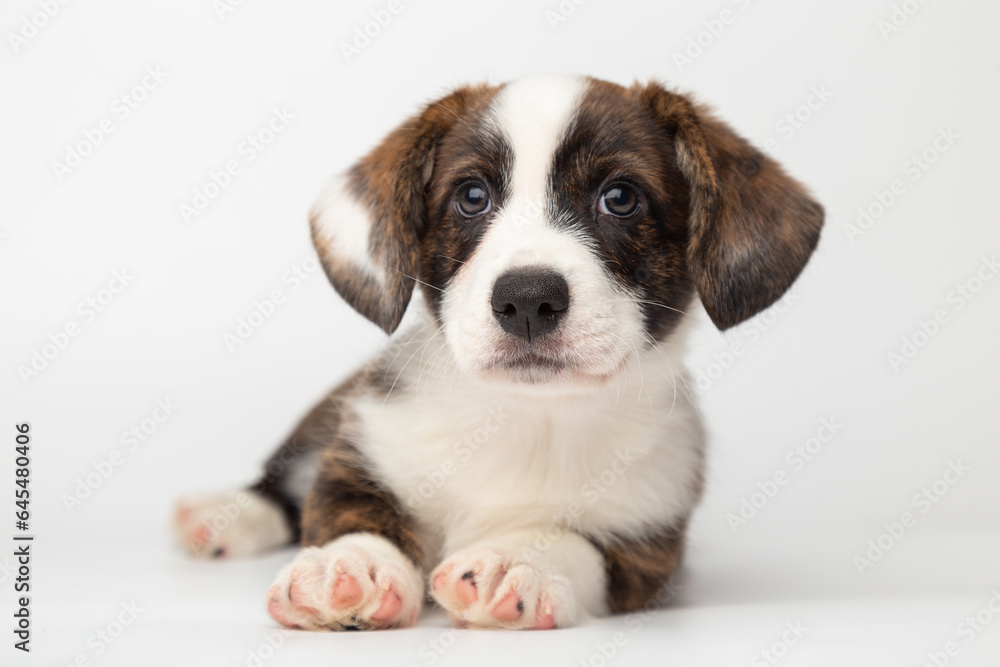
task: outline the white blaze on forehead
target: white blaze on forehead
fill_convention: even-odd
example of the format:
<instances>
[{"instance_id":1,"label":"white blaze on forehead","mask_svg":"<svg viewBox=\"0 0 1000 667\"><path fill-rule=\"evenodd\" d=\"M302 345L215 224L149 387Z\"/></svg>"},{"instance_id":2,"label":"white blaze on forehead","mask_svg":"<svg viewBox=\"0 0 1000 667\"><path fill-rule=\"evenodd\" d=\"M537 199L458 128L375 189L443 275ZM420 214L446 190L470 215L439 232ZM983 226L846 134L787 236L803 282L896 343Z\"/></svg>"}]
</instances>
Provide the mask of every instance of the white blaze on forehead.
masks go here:
<instances>
[{"instance_id":1,"label":"white blaze on forehead","mask_svg":"<svg viewBox=\"0 0 1000 667\"><path fill-rule=\"evenodd\" d=\"M499 367L514 354L510 335L502 330L491 305L491 296L498 277L518 267L543 267L564 277L568 283L571 303L555 333L546 338L547 353L558 356L570 369L560 382L602 382L614 377L631 352L644 346L644 319L637 301L624 295L591 245L590 236L567 225L550 224L546 203L555 156L568 131L589 83L584 78L548 77L517 81L503 89L492 107L490 121L512 150L509 196L479 240L476 252L467 259L444 291L441 309L445 337L460 366L473 374L504 373Z\"/></svg>"},{"instance_id":2,"label":"white blaze on forehead","mask_svg":"<svg viewBox=\"0 0 1000 667\"><path fill-rule=\"evenodd\" d=\"M548 184L555 153L573 117L587 85L586 78L569 76L538 76L518 80L501 89L493 109L493 120L510 145L513 156L513 172L511 176L511 196L507 206L515 212L522 209L544 210Z\"/></svg>"}]
</instances>

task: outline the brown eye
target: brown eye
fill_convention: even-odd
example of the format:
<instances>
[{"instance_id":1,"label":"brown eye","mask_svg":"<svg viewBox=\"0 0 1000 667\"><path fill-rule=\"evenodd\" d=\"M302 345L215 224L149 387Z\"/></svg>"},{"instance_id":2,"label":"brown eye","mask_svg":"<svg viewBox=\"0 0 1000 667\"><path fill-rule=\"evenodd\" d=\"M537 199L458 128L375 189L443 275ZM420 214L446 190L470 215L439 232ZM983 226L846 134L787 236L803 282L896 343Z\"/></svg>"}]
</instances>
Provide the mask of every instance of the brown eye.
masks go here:
<instances>
[{"instance_id":1,"label":"brown eye","mask_svg":"<svg viewBox=\"0 0 1000 667\"><path fill-rule=\"evenodd\" d=\"M626 218L632 216L637 210L639 206L639 196L635 189L628 185L622 184L616 184L607 188L600 197L598 209L601 213L619 218Z\"/></svg>"},{"instance_id":2,"label":"brown eye","mask_svg":"<svg viewBox=\"0 0 1000 667\"><path fill-rule=\"evenodd\" d=\"M478 183L467 183L460 188L457 194L456 201L456 207L461 216L468 218L472 218L484 214L490 209L491 201L488 193L482 185Z\"/></svg>"}]
</instances>

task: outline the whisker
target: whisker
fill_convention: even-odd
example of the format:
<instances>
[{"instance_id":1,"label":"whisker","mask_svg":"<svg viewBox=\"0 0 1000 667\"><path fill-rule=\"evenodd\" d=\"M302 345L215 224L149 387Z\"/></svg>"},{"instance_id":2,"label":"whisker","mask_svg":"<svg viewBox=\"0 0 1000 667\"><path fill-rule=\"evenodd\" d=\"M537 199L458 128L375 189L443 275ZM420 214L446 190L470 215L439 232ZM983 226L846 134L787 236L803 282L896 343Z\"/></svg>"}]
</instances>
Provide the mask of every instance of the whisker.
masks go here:
<instances>
[{"instance_id":1,"label":"whisker","mask_svg":"<svg viewBox=\"0 0 1000 667\"><path fill-rule=\"evenodd\" d=\"M383 405L387 401L402 374L416 355L417 353L422 351L435 337L444 327L444 324L432 334L428 338L418 349L414 351L403 365L393 382L383 401ZM420 378L418 374L418 383Z\"/></svg>"},{"instance_id":2,"label":"whisker","mask_svg":"<svg viewBox=\"0 0 1000 667\"><path fill-rule=\"evenodd\" d=\"M428 397L431 387L432 381L442 382L445 376L443 371L438 371L433 367L439 355L448 348L448 342L443 336L438 347L424 364L423 358L426 351L422 352L420 361L421 367L421 377L426 377L424 396L425 405L429 404Z\"/></svg>"},{"instance_id":3,"label":"whisker","mask_svg":"<svg viewBox=\"0 0 1000 667\"><path fill-rule=\"evenodd\" d=\"M404 276L413 280L418 283L422 284L437 290L443 293L445 290L441 288L437 287L419 279L409 275L399 270L394 267L389 267L391 268Z\"/></svg>"},{"instance_id":4,"label":"whisker","mask_svg":"<svg viewBox=\"0 0 1000 667\"><path fill-rule=\"evenodd\" d=\"M662 308L676 312L685 315L689 314L679 309L654 301L634 298L626 298L624 299L634 302L632 303L646 304Z\"/></svg>"},{"instance_id":5,"label":"whisker","mask_svg":"<svg viewBox=\"0 0 1000 667\"><path fill-rule=\"evenodd\" d=\"M610 332L614 335L626 345L631 348L634 353L636 358L640 363L638 364L640 373L640 385L638 389L637 397L646 394L650 409L651 416L655 416L655 411L652 402L652 398L650 394L645 391L645 364L641 364L641 356L637 344L626 340L616 333Z\"/></svg>"},{"instance_id":6,"label":"whisker","mask_svg":"<svg viewBox=\"0 0 1000 667\"><path fill-rule=\"evenodd\" d=\"M409 344L416 340L422 332L435 323L436 322L432 319L407 337L406 340L399 340L397 343L398 349L395 355L385 366L385 371L383 375L383 379L387 378L388 373L392 366Z\"/></svg>"},{"instance_id":7,"label":"whisker","mask_svg":"<svg viewBox=\"0 0 1000 667\"><path fill-rule=\"evenodd\" d=\"M676 380L680 379L688 396L693 400L695 397L693 391L688 384L684 373L679 371L663 351L660 344L647 332L645 334L652 344L651 348L654 348L673 373L668 379L670 380L674 393L671 409L668 415L672 413L676 405L677 395L677 384Z\"/></svg>"}]
</instances>

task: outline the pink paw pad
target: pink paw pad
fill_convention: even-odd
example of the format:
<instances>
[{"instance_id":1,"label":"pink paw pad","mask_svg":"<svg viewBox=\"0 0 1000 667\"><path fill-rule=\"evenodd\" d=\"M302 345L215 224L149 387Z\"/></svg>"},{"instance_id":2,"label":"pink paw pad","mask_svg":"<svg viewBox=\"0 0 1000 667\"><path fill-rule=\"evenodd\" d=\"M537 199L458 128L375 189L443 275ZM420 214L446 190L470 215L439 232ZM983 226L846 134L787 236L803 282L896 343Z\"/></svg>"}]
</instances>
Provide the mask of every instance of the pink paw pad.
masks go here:
<instances>
[{"instance_id":1,"label":"pink paw pad","mask_svg":"<svg viewBox=\"0 0 1000 667\"><path fill-rule=\"evenodd\" d=\"M554 599L561 599L560 605L573 604L571 594L565 590L565 585L533 564L519 562L491 549L483 549L480 553L466 551L457 553L439 567L431 576L431 591L434 598L446 611L452 623L458 627L468 627L545 630L572 623L572 616L566 617L565 610L560 610L560 619L557 623Z\"/></svg>"},{"instance_id":2,"label":"pink paw pad","mask_svg":"<svg viewBox=\"0 0 1000 667\"><path fill-rule=\"evenodd\" d=\"M363 598L363 591L355 578L348 574L340 573L334 587L331 605L336 609L340 609L352 606L358 603Z\"/></svg>"},{"instance_id":3,"label":"pink paw pad","mask_svg":"<svg viewBox=\"0 0 1000 667\"><path fill-rule=\"evenodd\" d=\"M505 621L510 621L520 618L524 611L524 605L518 594L515 590L511 590L508 594L503 597L495 606L490 614L498 620Z\"/></svg>"},{"instance_id":4,"label":"pink paw pad","mask_svg":"<svg viewBox=\"0 0 1000 667\"><path fill-rule=\"evenodd\" d=\"M178 523L186 523L191 518L193 513L193 509L186 505L180 505L177 509L176 519Z\"/></svg>"},{"instance_id":5,"label":"pink paw pad","mask_svg":"<svg viewBox=\"0 0 1000 667\"><path fill-rule=\"evenodd\" d=\"M289 589L289 597L293 605L301 609L315 612L316 610L307 603L308 598L297 581L295 581L293 574L293 579Z\"/></svg>"},{"instance_id":6,"label":"pink paw pad","mask_svg":"<svg viewBox=\"0 0 1000 667\"><path fill-rule=\"evenodd\" d=\"M390 587L383 594L379 608L372 614L371 619L378 621L388 621L397 615L400 611L402 607L402 601L398 593Z\"/></svg>"},{"instance_id":7,"label":"pink paw pad","mask_svg":"<svg viewBox=\"0 0 1000 667\"><path fill-rule=\"evenodd\" d=\"M270 616L276 621L285 627L294 628L300 627L287 617L283 611L281 602L278 598L279 590L277 586L273 586L267 593L268 601L267 607Z\"/></svg>"},{"instance_id":8,"label":"pink paw pad","mask_svg":"<svg viewBox=\"0 0 1000 667\"><path fill-rule=\"evenodd\" d=\"M316 631L372 630L413 626L421 609L423 582L416 565L391 544L373 536L347 536L322 547L304 547L292 563L282 568L268 594L269 614L282 625Z\"/></svg>"},{"instance_id":9,"label":"pink paw pad","mask_svg":"<svg viewBox=\"0 0 1000 667\"><path fill-rule=\"evenodd\" d=\"M201 547L207 545L211 538L211 527L207 524L201 524L196 530L192 532L189 539L194 546Z\"/></svg>"},{"instance_id":10,"label":"pink paw pad","mask_svg":"<svg viewBox=\"0 0 1000 667\"><path fill-rule=\"evenodd\" d=\"M478 588L473 572L466 572L459 580L456 585L456 591L460 599L466 604L470 604L478 600Z\"/></svg>"}]
</instances>

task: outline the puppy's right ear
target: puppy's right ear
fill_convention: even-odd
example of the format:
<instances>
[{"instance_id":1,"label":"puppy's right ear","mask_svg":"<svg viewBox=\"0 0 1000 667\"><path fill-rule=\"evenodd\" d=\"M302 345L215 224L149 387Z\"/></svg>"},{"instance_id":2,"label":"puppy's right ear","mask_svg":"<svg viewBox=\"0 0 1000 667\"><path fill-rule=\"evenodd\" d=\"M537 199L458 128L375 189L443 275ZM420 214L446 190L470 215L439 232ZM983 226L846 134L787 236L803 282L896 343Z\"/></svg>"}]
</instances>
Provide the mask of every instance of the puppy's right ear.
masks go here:
<instances>
[{"instance_id":1,"label":"puppy's right ear","mask_svg":"<svg viewBox=\"0 0 1000 667\"><path fill-rule=\"evenodd\" d=\"M433 170L435 146L464 114L488 100L496 89L486 86L459 88L447 96L426 106L422 112L403 123L345 175L335 179L311 211L310 220L313 241L326 274L337 291L353 308L390 334L398 327L411 297L416 280L420 278L420 243L426 224L425 190Z\"/></svg>"}]
</instances>

